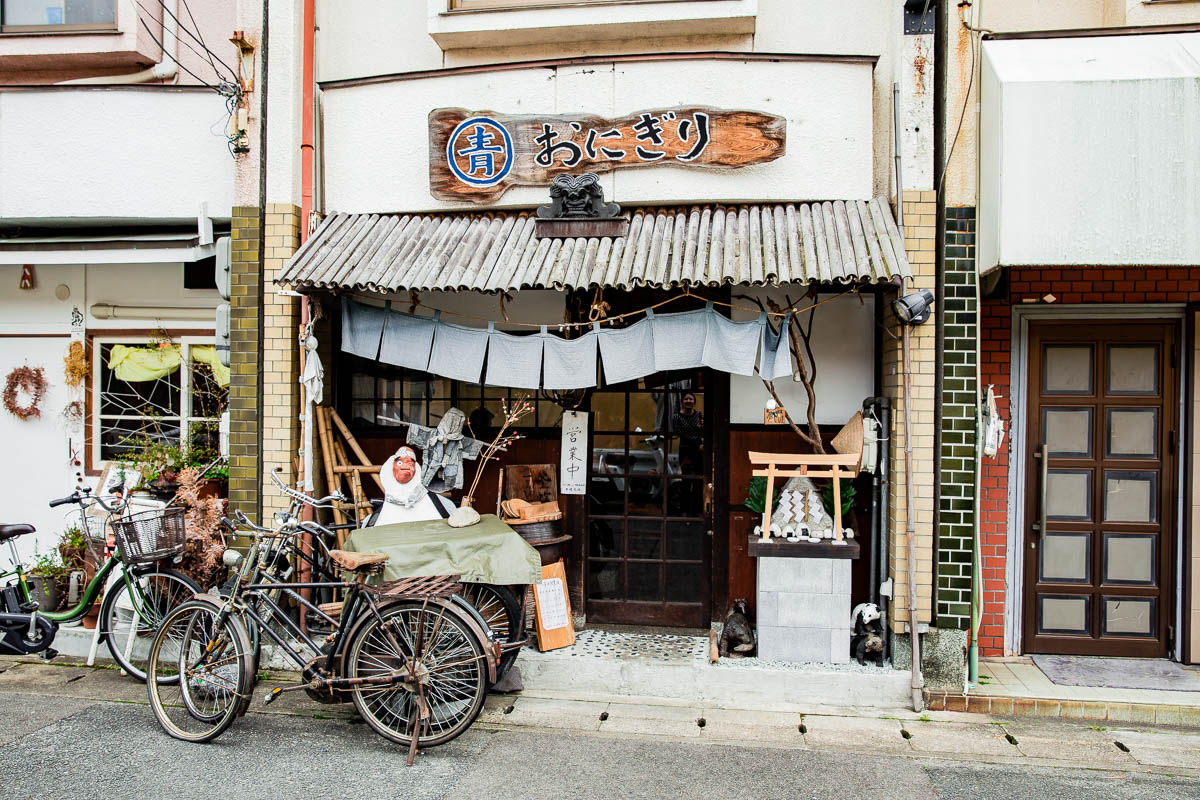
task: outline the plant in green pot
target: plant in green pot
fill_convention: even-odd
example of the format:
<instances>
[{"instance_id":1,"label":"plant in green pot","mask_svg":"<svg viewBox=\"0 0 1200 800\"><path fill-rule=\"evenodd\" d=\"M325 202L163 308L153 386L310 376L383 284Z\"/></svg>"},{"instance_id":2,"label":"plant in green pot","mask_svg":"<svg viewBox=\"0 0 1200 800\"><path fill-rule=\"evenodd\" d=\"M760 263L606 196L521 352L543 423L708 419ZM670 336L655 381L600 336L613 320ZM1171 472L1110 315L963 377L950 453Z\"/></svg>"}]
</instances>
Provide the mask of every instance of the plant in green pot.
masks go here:
<instances>
[{"instance_id":1,"label":"plant in green pot","mask_svg":"<svg viewBox=\"0 0 1200 800\"><path fill-rule=\"evenodd\" d=\"M33 565L27 578L27 584L31 599L38 604L38 610L46 612L55 611L59 607L63 595L62 590L68 579L69 571L63 564L57 551L35 555Z\"/></svg>"}]
</instances>

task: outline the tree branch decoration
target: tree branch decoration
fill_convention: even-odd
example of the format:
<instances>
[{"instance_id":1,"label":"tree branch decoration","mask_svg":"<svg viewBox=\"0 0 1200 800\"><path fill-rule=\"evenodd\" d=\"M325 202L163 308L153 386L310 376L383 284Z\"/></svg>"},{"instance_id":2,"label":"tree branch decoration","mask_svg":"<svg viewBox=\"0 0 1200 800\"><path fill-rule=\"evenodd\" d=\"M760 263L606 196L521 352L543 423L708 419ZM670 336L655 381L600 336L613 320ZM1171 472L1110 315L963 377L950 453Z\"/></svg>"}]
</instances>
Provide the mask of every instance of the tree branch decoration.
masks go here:
<instances>
[{"instance_id":1,"label":"tree branch decoration","mask_svg":"<svg viewBox=\"0 0 1200 800\"><path fill-rule=\"evenodd\" d=\"M826 454L816 417L816 402L815 381L818 374L811 341L815 310L815 305L808 312L807 326L794 314L789 318L788 335L794 363L808 398L807 417L807 431L800 428L792 418L779 396L772 381L763 379L763 383L779 408L783 410L788 423L796 434L819 454ZM796 304L789 295L784 296L787 303L786 309L770 298L766 298L766 306L762 299L739 294L738 299L747 299L757 303L764 312L769 304L771 312L780 313L789 309L794 309ZM815 291L810 291L809 296L815 295Z\"/></svg>"},{"instance_id":2,"label":"tree branch decoration","mask_svg":"<svg viewBox=\"0 0 1200 800\"><path fill-rule=\"evenodd\" d=\"M43 368L23 366L13 369L8 375L3 392L3 405L10 413L24 420L41 417L41 412L38 406L45 396L48 387ZM20 404L18 400L19 393L26 393L30 398L27 404Z\"/></svg>"},{"instance_id":3,"label":"tree branch decoration","mask_svg":"<svg viewBox=\"0 0 1200 800\"><path fill-rule=\"evenodd\" d=\"M474 478L462 501L462 505L471 505L474 499L474 495L488 461L494 457L497 452L506 450L509 445L525 437L511 430L518 421L533 411L533 406L528 397L522 397L515 400L510 407L507 400L501 399L502 422L492 442L484 447L478 460L478 464Z\"/></svg>"}]
</instances>

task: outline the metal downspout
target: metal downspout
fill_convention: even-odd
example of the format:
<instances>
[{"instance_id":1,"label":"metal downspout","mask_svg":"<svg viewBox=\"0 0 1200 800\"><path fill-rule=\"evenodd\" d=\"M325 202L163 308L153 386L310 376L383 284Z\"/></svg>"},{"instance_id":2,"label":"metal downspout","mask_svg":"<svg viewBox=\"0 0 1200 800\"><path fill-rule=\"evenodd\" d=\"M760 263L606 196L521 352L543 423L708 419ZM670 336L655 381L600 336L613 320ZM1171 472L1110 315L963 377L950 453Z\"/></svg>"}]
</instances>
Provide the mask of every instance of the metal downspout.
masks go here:
<instances>
[{"instance_id":1,"label":"metal downspout","mask_svg":"<svg viewBox=\"0 0 1200 800\"><path fill-rule=\"evenodd\" d=\"M314 112L315 0L304 0L302 15L302 60L301 81L302 111L300 155L301 161L301 204L299 241L302 245L309 236L309 219L313 209L314 157ZM314 407L306 384L301 384L302 466L303 475L300 489L306 494L313 495L313 417ZM310 319L309 298L305 296L297 299L300 304L300 317L298 341L301 374L304 375ZM299 582L310 581L311 568L307 560L300 558ZM312 535L306 531L301 536L301 550L306 554L313 553ZM301 511L301 521L312 521L314 515L311 505L303 504ZM312 589L302 589L301 594L307 601L312 599ZM301 614L301 629L307 632L307 614Z\"/></svg>"}]
</instances>

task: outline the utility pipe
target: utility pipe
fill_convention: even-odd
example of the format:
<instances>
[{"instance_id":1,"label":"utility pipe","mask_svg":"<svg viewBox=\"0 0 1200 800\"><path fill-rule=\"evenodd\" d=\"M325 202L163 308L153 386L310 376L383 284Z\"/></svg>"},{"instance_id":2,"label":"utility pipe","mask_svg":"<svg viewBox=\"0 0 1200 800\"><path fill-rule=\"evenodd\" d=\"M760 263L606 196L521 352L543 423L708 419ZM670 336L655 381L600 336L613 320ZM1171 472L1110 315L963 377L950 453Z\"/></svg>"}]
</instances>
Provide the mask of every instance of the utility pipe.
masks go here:
<instances>
[{"instance_id":1,"label":"utility pipe","mask_svg":"<svg viewBox=\"0 0 1200 800\"><path fill-rule=\"evenodd\" d=\"M315 0L304 0L302 12L302 64L301 77L302 113L300 155L301 165L301 204L299 240L302 245L308 237L310 216L313 209L314 116L315 6ZM313 425L314 405L306 384L302 386L302 446L300 490L311 496L314 490L313 471ZM308 354L306 345L310 332L310 298L301 296L299 333L300 367L303 375ZM300 561L299 582L308 582L311 577L311 566L303 557ZM312 535L305 530L301 537L301 549L306 555L313 552ZM314 513L310 505L302 504L301 521L313 521ZM307 632L307 614L301 613L301 629ZM302 589L302 596L311 601L312 589Z\"/></svg>"},{"instance_id":2,"label":"utility pipe","mask_svg":"<svg viewBox=\"0 0 1200 800\"><path fill-rule=\"evenodd\" d=\"M112 76L100 76L61 81L57 85L96 85L133 84L172 79L178 74L178 19L179 5L178 0L171 0L169 9L164 5L162 22L163 32L162 49L163 53L161 61L151 67L134 73Z\"/></svg>"},{"instance_id":3,"label":"utility pipe","mask_svg":"<svg viewBox=\"0 0 1200 800\"><path fill-rule=\"evenodd\" d=\"M172 306L133 306L104 303L95 303L89 309L92 316L97 319L160 319L164 318L194 320L206 320L211 323L215 313L214 307Z\"/></svg>"},{"instance_id":4,"label":"utility pipe","mask_svg":"<svg viewBox=\"0 0 1200 800\"><path fill-rule=\"evenodd\" d=\"M313 206L314 163L314 80L315 42L315 0L304 0L302 26L303 32L301 86L302 102L301 141L300 146L301 176L300 244L304 243L308 237L309 219ZM306 307L301 316L307 317Z\"/></svg>"},{"instance_id":5,"label":"utility pipe","mask_svg":"<svg viewBox=\"0 0 1200 800\"><path fill-rule=\"evenodd\" d=\"M912 462L912 440L911 425L912 403L910 364L910 324L902 322L902 373L904 401L903 413L905 438L904 447L906 502L906 558L908 590L908 625L910 637L912 662L911 669L912 709L918 713L924 709L923 690L924 684L922 672L918 626L918 598L916 556L914 478ZM896 191L897 196L896 211L897 226L903 240L904 236L902 157L900 126L900 82L893 82L893 124Z\"/></svg>"}]
</instances>

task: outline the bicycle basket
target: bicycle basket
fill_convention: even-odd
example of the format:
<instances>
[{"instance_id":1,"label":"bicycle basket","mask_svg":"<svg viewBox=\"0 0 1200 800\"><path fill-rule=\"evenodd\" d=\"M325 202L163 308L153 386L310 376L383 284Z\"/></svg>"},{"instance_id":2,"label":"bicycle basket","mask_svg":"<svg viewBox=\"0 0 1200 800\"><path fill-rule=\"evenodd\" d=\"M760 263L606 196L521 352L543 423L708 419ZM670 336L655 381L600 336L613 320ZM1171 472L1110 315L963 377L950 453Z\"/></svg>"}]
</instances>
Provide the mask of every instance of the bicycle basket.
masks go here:
<instances>
[{"instance_id":1,"label":"bicycle basket","mask_svg":"<svg viewBox=\"0 0 1200 800\"><path fill-rule=\"evenodd\" d=\"M113 519L111 523L117 546L124 561L131 565L158 561L181 554L185 545L185 509L181 507L171 507L136 513L121 519Z\"/></svg>"}]
</instances>

